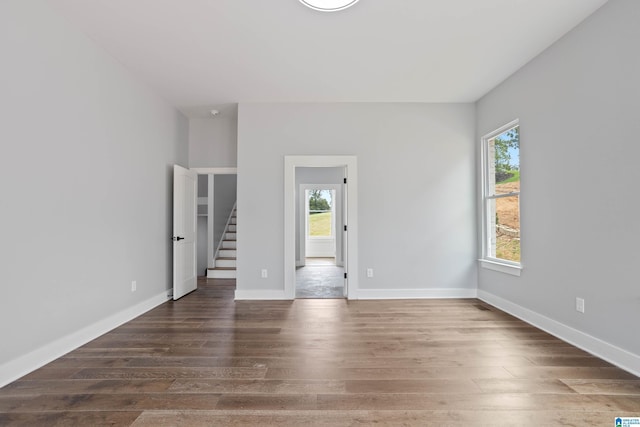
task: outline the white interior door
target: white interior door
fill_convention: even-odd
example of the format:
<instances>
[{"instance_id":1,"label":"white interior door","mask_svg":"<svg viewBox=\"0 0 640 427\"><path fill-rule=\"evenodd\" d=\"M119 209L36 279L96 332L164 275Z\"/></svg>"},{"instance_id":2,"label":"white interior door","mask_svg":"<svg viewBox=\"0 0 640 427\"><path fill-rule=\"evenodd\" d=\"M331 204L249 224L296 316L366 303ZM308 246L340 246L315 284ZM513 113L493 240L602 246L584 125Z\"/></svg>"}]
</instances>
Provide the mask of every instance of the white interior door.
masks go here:
<instances>
[{"instance_id":1,"label":"white interior door","mask_svg":"<svg viewBox=\"0 0 640 427\"><path fill-rule=\"evenodd\" d=\"M175 300L191 292L197 288L196 264L197 260L196 252L197 218L197 173L174 164L173 236L173 299Z\"/></svg>"}]
</instances>

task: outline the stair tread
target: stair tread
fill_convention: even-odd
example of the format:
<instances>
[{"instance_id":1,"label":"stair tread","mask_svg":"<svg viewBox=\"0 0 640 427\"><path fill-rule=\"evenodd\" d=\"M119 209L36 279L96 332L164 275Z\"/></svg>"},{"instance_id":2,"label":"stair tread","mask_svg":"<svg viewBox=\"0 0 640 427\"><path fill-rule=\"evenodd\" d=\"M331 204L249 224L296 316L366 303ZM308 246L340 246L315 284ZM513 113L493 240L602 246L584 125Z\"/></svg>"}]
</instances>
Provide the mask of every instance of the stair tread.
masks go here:
<instances>
[{"instance_id":1,"label":"stair tread","mask_svg":"<svg viewBox=\"0 0 640 427\"><path fill-rule=\"evenodd\" d=\"M235 257L217 257L216 260L237 260L237 258Z\"/></svg>"},{"instance_id":2,"label":"stair tread","mask_svg":"<svg viewBox=\"0 0 640 427\"><path fill-rule=\"evenodd\" d=\"M207 268L207 270L236 270L236 268L234 267L216 267L212 268Z\"/></svg>"}]
</instances>

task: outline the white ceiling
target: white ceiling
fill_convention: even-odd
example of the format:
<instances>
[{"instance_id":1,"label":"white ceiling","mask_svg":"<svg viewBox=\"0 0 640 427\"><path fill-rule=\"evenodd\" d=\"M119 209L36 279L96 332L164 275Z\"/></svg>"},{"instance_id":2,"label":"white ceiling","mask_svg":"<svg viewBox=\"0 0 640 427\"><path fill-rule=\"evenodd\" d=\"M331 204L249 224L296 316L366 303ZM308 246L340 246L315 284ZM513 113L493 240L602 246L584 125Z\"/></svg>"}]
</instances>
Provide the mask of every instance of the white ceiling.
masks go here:
<instances>
[{"instance_id":1,"label":"white ceiling","mask_svg":"<svg viewBox=\"0 0 640 427\"><path fill-rule=\"evenodd\" d=\"M308 9L297 0L47 0L70 21L129 69L132 73L152 86L165 98L188 115L195 116L215 106L240 102L474 102L604 4L608 0L361 0L354 6L341 12L325 13Z\"/></svg>"}]
</instances>

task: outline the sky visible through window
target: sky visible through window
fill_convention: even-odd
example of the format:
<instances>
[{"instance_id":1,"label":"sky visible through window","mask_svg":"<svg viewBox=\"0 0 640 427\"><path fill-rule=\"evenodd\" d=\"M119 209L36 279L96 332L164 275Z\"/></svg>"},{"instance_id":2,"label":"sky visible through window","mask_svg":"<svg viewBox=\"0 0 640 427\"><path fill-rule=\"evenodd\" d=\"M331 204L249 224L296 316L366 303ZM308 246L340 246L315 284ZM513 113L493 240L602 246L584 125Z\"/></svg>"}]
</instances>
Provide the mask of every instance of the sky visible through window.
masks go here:
<instances>
[{"instance_id":1,"label":"sky visible through window","mask_svg":"<svg viewBox=\"0 0 640 427\"><path fill-rule=\"evenodd\" d=\"M519 162L520 158L519 151L519 140L517 144L518 145L508 146L507 151L509 158L508 162L511 167L515 169L519 169ZM496 137L496 139L507 141L511 140L513 137L513 133L512 135L513 130L509 130L504 132Z\"/></svg>"}]
</instances>

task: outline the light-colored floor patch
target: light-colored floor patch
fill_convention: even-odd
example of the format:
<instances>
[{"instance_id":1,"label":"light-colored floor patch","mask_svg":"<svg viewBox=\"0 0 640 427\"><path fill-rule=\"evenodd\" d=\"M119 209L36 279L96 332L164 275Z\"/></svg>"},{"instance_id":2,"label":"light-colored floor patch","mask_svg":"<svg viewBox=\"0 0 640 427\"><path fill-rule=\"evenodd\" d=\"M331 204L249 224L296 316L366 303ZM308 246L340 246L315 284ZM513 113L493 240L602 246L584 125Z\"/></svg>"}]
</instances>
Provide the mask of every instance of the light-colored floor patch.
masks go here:
<instances>
[{"instance_id":1,"label":"light-colored floor patch","mask_svg":"<svg viewBox=\"0 0 640 427\"><path fill-rule=\"evenodd\" d=\"M334 258L320 257L316 257L312 258L306 258L305 261L305 265L308 266L335 266L336 264L336 259Z\"/></svg>"},{"instance_id":2,"label":"light-colored floor patch","mask_svg":"<svg viewBox=\"0 0 640 427\"><path fill-rule=\"evenodd\" d=\"M296 271L296 298L344 298L344 268L335 265L335 258L306 258L304 267L299 267Z\"/></svg>"}]
</instances>

